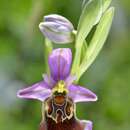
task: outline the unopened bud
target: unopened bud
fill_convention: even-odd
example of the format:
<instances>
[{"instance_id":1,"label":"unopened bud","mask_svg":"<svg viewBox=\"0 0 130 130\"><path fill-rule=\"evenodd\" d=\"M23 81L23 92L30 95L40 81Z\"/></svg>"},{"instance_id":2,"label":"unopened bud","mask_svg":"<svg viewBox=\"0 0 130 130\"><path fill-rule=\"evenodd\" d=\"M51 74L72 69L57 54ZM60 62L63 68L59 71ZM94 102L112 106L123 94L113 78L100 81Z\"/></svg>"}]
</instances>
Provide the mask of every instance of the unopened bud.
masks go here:
<instances>
[{"instance_id":1,"label":"unopened bud","mask_svg":"<svg viewBox=\"0 0 130 130\"><path fill-rule=\"evenodd\" d=\"M46 37L52 41L52 42L59 43L68 43L73 42L74 38L73 34L74 28L71 22L62 16L54 14L50 15L44 17L44 22L41 22L39 25L39 27L41 31L45 36Z\"/></svg>"}]
</instances>

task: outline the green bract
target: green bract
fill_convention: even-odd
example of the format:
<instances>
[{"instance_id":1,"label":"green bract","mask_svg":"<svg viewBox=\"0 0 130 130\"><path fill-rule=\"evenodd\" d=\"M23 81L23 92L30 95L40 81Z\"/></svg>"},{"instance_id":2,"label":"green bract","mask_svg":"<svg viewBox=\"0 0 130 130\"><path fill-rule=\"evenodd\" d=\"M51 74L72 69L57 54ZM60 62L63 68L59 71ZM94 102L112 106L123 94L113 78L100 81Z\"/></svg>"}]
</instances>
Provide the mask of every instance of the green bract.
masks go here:
<instances>
[{"instance_id":1,"label":"green bract","mask_svg":"<svg viewBox=\"0 0 130 130\"><path fill-rule=\"evenodd\" d=\"M112 0L102 0L102 10L104 13L109 6Z\"/></svg>"},{"instance_id":2,"label":"green bract","mask_svg":"<svg viewBox=\"0 0 130 130\"><path fill-rule=\"evenodd\" d=\"M76 51L75 57L72 69L72 73L75 74L76 71L79 66L81 55L81 49L84 41L87 36L91 30L92 28L100 19L102 12L101 0L90 0L84 7L80 18L77 30L76 41L75 45Z\"/></svg>"},{"instance_id":3,"label":"green bract","mask_svg":"<svg viewBox=\"0 0 130 130\"><path fill-rule=\"evenodd\" d=\"M111 2L111 0L90 0L87 2L84 1L84 3L83 10L79 21L76 38L75 49L76 49L75 54L74 60L72 68L72 74L76 74L77 78L77 82L79 80L82 75L88 68L92 63L93 62L100 51L108 35L111 25L113 17L114 12L114 8L112 8L108 9L109 6ZM88 42L88 46L85 39L87 38L91 31L92 31L93 27L97 27L93 35L92 33L92 37Z\"/></svg>"},{"instance_id":4,"label":"green bract","mask_svg":"<svg viewBox=\"0 0 130 130\"><path fill-rule=\"evenodd\" d=\"M94 25L99 21L102 13L101 4L101 0L90 0L85 6L82 12L79 22L77 31L76 42L76 47L82 46L82 44L84 40L92 28L93 26Z\"/></svg>"},{"instance_id":5,"label":"green bract","mask_svg":"<svg viewBox=\"0 0 130 130\"><path fill-rule=\"evenodd\" d=\"M114 13L114 8L112 7L106 11L102 17L99 23L92 39L88 48L87 49L86 54L84 58L84 60L81 65L78 72L80 73L78 73L78 77L79 79L81 75L85 72L95 59L98 54L103 46L105 41L107 37L111 26Z\"/></svg>"}]
</instances>

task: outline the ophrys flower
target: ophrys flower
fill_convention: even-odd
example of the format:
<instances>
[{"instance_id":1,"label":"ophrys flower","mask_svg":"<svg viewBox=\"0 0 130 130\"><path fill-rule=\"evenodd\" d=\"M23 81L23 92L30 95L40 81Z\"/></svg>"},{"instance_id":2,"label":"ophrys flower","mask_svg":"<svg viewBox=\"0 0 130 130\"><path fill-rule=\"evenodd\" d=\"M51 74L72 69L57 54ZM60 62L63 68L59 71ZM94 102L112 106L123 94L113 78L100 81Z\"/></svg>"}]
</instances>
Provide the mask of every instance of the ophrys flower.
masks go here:
<instances>
[{"instance_id":1,"label":"ophrys flower","mask_svg":"<svg viewBox=\"0 0 130 130\"><path fill-rule=\"evenodd\" d=\"M75 111L75 103L79 102L92 101L96 101L97 97L94 93L87 89L78 85L73 84L73 80L74 81L76 77L71 75L70 74L72 58L72 54L70 49L64 48L57 49L53 50L49 57L48 61L50 70L50 75L45 75L47 74L43 74L44 80L37 83L27 88L23 89L18 92L18 97L22 98L33 99L37 99L43 102L43 118L42 122L40 126L40 130L88 130L92 130L92 122L90 121L81 121L76 118Z\"/></svg>"}]
</instances>

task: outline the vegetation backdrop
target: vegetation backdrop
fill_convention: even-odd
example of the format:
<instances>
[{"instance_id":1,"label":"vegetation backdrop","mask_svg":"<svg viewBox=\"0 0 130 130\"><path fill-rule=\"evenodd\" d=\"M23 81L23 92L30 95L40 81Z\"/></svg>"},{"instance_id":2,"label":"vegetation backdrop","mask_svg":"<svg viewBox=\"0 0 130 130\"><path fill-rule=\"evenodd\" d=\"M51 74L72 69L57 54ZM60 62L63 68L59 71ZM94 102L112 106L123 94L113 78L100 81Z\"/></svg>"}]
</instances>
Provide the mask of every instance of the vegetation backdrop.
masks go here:
<instances>
[{"instance_id":1,"label":"vegetation backdrop","mask_svg":"<svg viewBox=\"0 0 130 130\"><path fill-rule=\"evenodd\" d=\"M45 72L44 59L44 38L41 33L38 27L39 24L42 20L44 15L52 13L57 13L62 15L68 18L74 25L76 28L81 10L81 0L13 0L0 0L0 130L38 130L38 126L40 122L41 118L41 102L37 101L31 101L19 99L16 96L16 91L23 87L34 83L42 79L41 75ZM99 100L94 103L79 103L77 106L77 114L78 118L83 119L88 119L93 120L94 124L94 130L130 130L130 60L130 0L113 0L112 4L115 8L115 15L113 25L108 38L102 51L93 64L84 75L80 81L80 84L85 86L94 91L98 96Z\"/></svg>"}]
</instances>

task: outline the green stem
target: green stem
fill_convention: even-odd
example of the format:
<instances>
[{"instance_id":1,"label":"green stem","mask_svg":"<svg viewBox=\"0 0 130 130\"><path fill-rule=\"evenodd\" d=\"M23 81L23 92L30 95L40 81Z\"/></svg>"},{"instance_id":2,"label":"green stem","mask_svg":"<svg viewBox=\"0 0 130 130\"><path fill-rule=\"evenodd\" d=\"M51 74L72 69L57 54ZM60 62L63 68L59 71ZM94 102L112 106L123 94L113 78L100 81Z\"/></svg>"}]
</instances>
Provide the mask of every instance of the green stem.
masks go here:
<instances>
[{"instance_id":1,"label":"green stem","mask_svg":"<svg viewBox=\"0 0 130 130\"><path fill-rule=\"evenodd\" d=\"M77 47L77 39L76 39L75 46L75 53L72 67L71 74L73 75L77 75L76 72L78 71L76 71L79 67L80 63L81 53L82 44L78 44L79 45L81 46ZM77 34L77 33L76 29L75 31L74 29L73 34L75 35L75 39Z\"/></svg>"},{"instance_id":2,"label":"green stem","mask_svg":"<svg viewBox=\"0 0 130 130\"><path fill-rule=\"evenodd\" d=\"M46 70L47 74L51 74L50 73L48 62L48 58L53 49L53 46L50 40L46 38L45 37L45 41L44 48L45 46L44 51L45 49L44 53L45 51L44 55L45 59Z\"/></svg>"}]
</instances>

